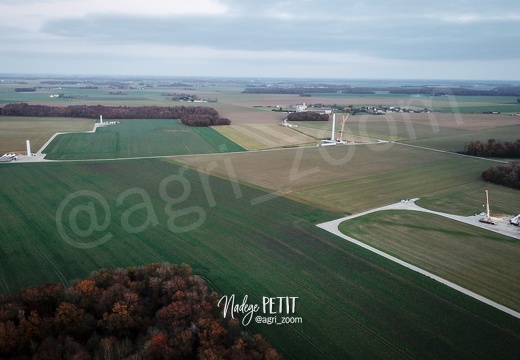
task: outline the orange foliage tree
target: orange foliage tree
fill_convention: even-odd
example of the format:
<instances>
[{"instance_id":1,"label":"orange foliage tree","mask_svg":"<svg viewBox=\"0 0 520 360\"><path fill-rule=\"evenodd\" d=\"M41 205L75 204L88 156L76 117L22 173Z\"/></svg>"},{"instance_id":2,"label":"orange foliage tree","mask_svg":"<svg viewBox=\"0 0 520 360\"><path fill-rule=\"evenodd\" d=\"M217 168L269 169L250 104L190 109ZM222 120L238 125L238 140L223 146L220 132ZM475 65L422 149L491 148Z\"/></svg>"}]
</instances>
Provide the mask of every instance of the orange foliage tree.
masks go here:
<instances>
[{"instance_id":1,"label":"orange foliage tree","mask_svg":"<svg viewBox=\"0 0 520 360\"><path fill-rule=\"evenodd\" d=\"M262 359L277 360L282 358L260 335L251 336L241 331L238 319L224 319L218 307L218 294L209 291L204 281L193 273L190 265L151 264L146 266L112 270L100 270L93 273L91 277L78 281L65 289L55 284L28 287L16 295L0 295L0 358L41 359L68 358L77 360L130 358L141 359Z\"/></svg>"}]
</instances>

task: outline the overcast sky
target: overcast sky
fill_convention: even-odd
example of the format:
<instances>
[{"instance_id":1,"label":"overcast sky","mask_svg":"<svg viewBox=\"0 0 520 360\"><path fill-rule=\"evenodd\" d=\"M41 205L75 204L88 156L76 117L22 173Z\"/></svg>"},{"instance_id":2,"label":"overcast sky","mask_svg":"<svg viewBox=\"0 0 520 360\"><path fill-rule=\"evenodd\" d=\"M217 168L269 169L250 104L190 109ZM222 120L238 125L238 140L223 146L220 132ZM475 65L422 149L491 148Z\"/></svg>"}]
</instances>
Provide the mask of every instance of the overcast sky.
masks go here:
<instances>
[{"instance_id":1,"label":"overcast sky","mask_svg":"<svg viewBox=\"0 0 520 360\"><path fill-rule=\"evenodd\" d=\"M39 73L93 75L219 76L254 77L442 79L489 79L520 80L520 2L516 0L447 0L443 1L391 0L321 0L265 0L261 1L241 0L0 0L0 73Z\"/></svg>"}]
</instances>

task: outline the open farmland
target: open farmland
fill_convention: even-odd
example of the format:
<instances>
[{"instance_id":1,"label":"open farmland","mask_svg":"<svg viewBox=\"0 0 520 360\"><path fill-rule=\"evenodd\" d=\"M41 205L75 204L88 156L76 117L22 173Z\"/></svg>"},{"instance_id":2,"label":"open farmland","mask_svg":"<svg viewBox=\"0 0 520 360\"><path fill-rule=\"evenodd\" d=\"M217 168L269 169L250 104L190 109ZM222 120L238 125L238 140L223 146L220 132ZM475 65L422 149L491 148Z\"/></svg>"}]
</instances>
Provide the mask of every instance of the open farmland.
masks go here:
<instances>
[{"instance_id":1,"label":"open farmland","mask_svg":"<svg viewBox=\"0 0 520 360\"><path fill-rule=\"evenodd\" d=\"M233 125L254 124L268 124L273 125L281 123L286 117L287 113L274 112L267 109L264 110L252 107L243 107L227 104L219 103L217 104L211 104L219 113L223 117L229 118L231 120Z\"/></svg>"},{"instance_id":2,"label":"open farmland","mask_svg":"<svg viewBox=\"0 0 520 360\"><path fill-rule=\"evenodd\" d=\"M270 111L275 106L311 102L327 104L399 105L453 109L458 107L446 97L431 98L384 94L365 96L323 94L305 98L294 95L241 94L242 85L232 84L186 89L150 88L128 90L128 95L110 96L107 89L84 90L82 99L44 99L47 93L6 95L35 103L127 105L200 105L173 102L161 93L181 91L219 99L209 105L233 121L232 126L192 129L172 120L124 120L120 125L103 127L94 134L70 134L59 137L47 148L54 159L121 159L117 161L61 162L0 165L0 239L0 293L14 293L24 286L49 282L70 283L102 267L114 268L158 262L187 262L221 295L249 296L249 302L261 303L261 296L298 296L296 314L303 323L283 326L248 325L252 332L261 332L287 359L476 358L516 359L520 349L520 320L508 315L343 240L316 227L317 223L418 196L418 204L429 209L467 216L482 211L485 188L490 191L491 215L519 213L520 192L481 181L480 173L497 162L411 147L417 145L446 150L461 150L465 141L517 139L519 116L456 114L397 114L377 116L351 115L346 127L350 140L365 136L402 142L316 148L316 138L330 136L331 122L298 123L297 131L277 125L287 114ZM518 288L515 282L518 275L518 241L423 214L384 213L361 217L347 231L364 240L476 291L517 308ZM178 154L164 159L121 160L128 157L150 157ZM242 149L295 148L246 152ZM486 99L486 109L500 100ZM463 113L475 105L469 98Z\"/></svg>"},{"instance_id":3,"label":"open farmland","mask_svg":"<svg viewBox=\"0 0 520 360\"><path fill-rule=\"evenodd\" d=\"M432 108L436 111L447 112L451 112L456 111L464 114L490 112L513 113L520 112L520 103L518 103L516 97L508 96L451 96L445 101L446 97L441 97L438 99L434 99Z\"/></svg>"},{"instance_id":4,"label":"open farmland","mask_svg":"<svg viewBox=\"0 0 520 360\"><path fill-rule=\"evenodd\" d=\"M367 117L359 122L357 126L354 125L354 132L363 132L364 129L376 135L381 133L394 134L400 141L415 145L456 152L463 151L466 143L478 140L485 143L489 139L494 139L498 141L516 141L520 133L520 116L471 114L451 114L433 113L431 114L413 114L409 116L399 115L388 115L384 121L378 120L376 116Z\"/></svg>"},{"instance_id":5,"label":"open farmland","mask_svg":"<svg viewBox=\"0 0 520 360\"><path fill-rule=\"evenodd\" d=\"M405 211L394 210L373 213L343 222L339 228L343 233L407 262L426 270L517 311L520 311L520 284L517 280L520 276L520 240L511 238L435 215Z\"/></svg>"},{"instance_id":6,"label":"open farmland","mask_svg":"<svg viewBox=\"0 0 520 360\"><path fill-rule=\"evenodd\" d=\"M347 133L387 140L407 142L422 146L431 147L451 151L462 151L466 142L477 140L486 141L491 138L506 140L516 140L517 135L520 128L520 116L501 115L445 114L440 113L420 114L412 114L400 113L398 114L374 115L364 115L360 114L350 117L346 126Z\"/></svg>"},{"instance_id":7,"label":"open farmland","mask_svg":"<svg viewBox=\"0 0 520 360\"><path fill-rule=\"evenodd\" d=\"M320 147L237 154L226 154L211 156L179 157L174 160L195 168L205 169L214 162L217 166L212 167L212 173L225 178L235 178L274 191L279 191L305 202L342 212L353 213L393 203L405 198L419 197L428 198L435 195L438 200L444 193L454 200L453 194L459 192L467 197L474 196L475 201L459 203L457 214L462 209L470 214L481 211L483 189L486 185L498 197L503 197L504 203L495 205L495 210L505 213L514 213L516 204L520 203L519 191L483 183L480 178L481 172L489 167L498 164L492 160L473 158L415 148L397 144L371 144L346 146ZM232 165L233 173L225 165L224 158ZM471 208L466 204L476 204Z\"/></svg>"},{"instance_id":8,"label":"open farmland","mask_svg":"<svg viewBox=\"0 0 520 360\"><path fill-rule=\"evenodd\" d=\"M233 163L239 179L257 185L276 190L287 189L294 190L329 184L375 174L379 174L381 178L377 192L385 192L385 172L395 171L395 177L403 169L425 165L434 162L441 164L446 159L458 159L455 155L425 150L408 148L395 144L372 144L361 146L346 146L311 148L273 152L226 155ZM356 115L350 117L345 128L347 134L359 134L378 138L398 140L404 144L411 144L435 149L453 151L462 151L466 142L477 140L486 141L491 138L501 141L515 141L520 127L520 116L483 115L421 114L393 114L381 116ZM461 184L468 182L479 181L481 172L497 163L482 158L466 161L460 160L464 167L470 166L470 174L460 173L452 173L445 177L456 176L450 182ZM318 134L324 137L330 137L330 123L313 122L303 122L297 130L304 132L311 128L312 136ZM178 160L196 167L204 167L213 161L214 157L198 156ZM228 128L235 134L229 134L230 138L238 142L242 141L244 147L261 148L261 143L256 141L246 144L244 135ZM406 196L406 189L400 188L405 191L397 192L392 198L379 196L382 201L367 205L385 205L384 201L392 202ZM212 171L226 177L228 171L224 166ZM441 167L431 168L431 172L438 171L435 176L442 176L442 164ZM313 201L329 204L329 199L321 201L319 197L312 197ZM413 183L413 172L406 175ZM356 141L368 141L369 139L352 138ZM337 201L341 201L341 196L337 196ZM426 178L432 174L427 171ZM455 172L458 165L454 165ZM392 194L389 190L386 195Z\"/></svg>"},{"instance_id":9,"label":"open farmland","mask_svg":"<svg viewBox=\"0 0 520 360\"><path fill-rule=\"evenodd\" d=\"M510 316L346 242L316 227L316 223L333 219L337 215L279 197L271 197L266 192L188 170L165 161L145 160L106 162L18 164L0 166L0 216L5 220L1 228L0 267L2 292L14 292L27 285L55 281L68 283L101 267L112 268L144 264L153 261L188 262L222 294L249 295L249 302L260 302L261 296L298 296L296 316L303 318L303 323L284 326L253 325L251 330L261 332L287 359L346 358L515 358L520 350L520 321ZM89 247L104 236L109 236L104 243ZM99 226L92 228L92 221L100 221ZM97 220L90 217L91 211L95 211Z\"/></svg>"},{"instance_id":10,"label":"open farmland","mask_svg":"<svg viewBox=\"0 0 520 360\"><path fill-rule=\"evenodd\" d=\"M120 124L101 127L94 133L86 133L66 134L57 136L44 150L47 159L103 159L160 156L177 154L210 153L225 151L243 151L243 148L230 141L211 128L193 128L183 125L177 120L121 120Z\"/></svg>"},{"instance_id":11,"label":"open farmland","mask_svg":"<svg viewBox=\"0 0 520 360\"><path fill-rule=\"evenodd\" d=\"M13 117L8 117L2 116L0 119L0 153L11 152L26 152L26 140L30 140L32 151L35 152L41 148L49 138L57 132L76 132L92 130L95 121L91 119L53 118L14 117Z\"/></svg>"},{"instance_id":12,"label":"open farmland","mask_svg":"<svg viewBox=\"0 0 520 360\"><path fill-rule=\"evenodd\" d=\"M355 213L396 202L405 198L427 198L434 195L439 195L460 188L464 189L469 184L484 184L480 177L483 170L496 165L491 160L468 158L450 154L438 153L420 149L411 148L407 153L408 158L426 156L431 160L416 166L393 164L397 165L393 169L389 166L385 170L379 169L373 164L367 164L365 169L372 169L372 173L365 172L366 176L352 176L343 180L306 188L292 192L293 197L329 208L344 211L348 213ZM512 195L506 205L496 211L508 213L515 213L520 199L520 194L509 189L498 186L494 186L497 192L502 192ZM389 159L395 153L392 149L403 145L395 145L390 149L378 155L384 159ZM480 203L474 208L469 210L471 214L480 212L482 208ZM357 173L356 167L351 167L352 172ZM402 157L401 162L407 162L407 158ZM353 165L351 160L346 166ZM482 202L482 195L477 198Z\"/></svg>"},{"instance_id":13,"label":"open farmland","mask_svg":"<svg viewBox=\"0 0 520 360\"><path fill-rule=\"evenodd\" d=\"M465 216L469 216L485 210L484 206L485 202L485 190L489 190L490 211L492 216L505 216L519 213L520 195L518 190L482 181L475 181L464 185L433 194L418 201L419 205L432 210Z\"/></svg>"},{"instance_id":14,"label":"open farmland","mask_svg":"<svg viewBox=\"0 0 520 360\"><path fill-rule=\"evenodd\" d=\"M316 144L316 139L310 136L301 133L290 128L277 125L244 125L235 125L216 127L214 129L234 142L248 150L254 150L271 148L288 147L302 145Z\"/></svg>"}]
</instances>

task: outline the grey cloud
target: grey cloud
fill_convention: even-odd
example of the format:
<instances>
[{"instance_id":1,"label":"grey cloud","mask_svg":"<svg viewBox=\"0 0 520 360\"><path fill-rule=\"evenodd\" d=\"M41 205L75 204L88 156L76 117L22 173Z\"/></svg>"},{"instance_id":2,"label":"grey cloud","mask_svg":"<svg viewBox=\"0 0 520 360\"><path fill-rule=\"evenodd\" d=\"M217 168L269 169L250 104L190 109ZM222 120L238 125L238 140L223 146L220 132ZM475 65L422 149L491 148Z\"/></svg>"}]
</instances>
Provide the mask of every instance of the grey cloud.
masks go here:
<instances>
[{"instance_id":1,"label":"grey cloud","mask_svg":"<svg viewBox=\"0 0 520 360\"><path fill-rule=\"evenodd\" d=\"M209 75L217 69L228 69L228 75L236 73L256 75L255 71L274 72L283 69L283 73L298 69L310 69L333 75L349 64L372 76L390 71L394 74L400 69L384 68L390 64L397 64L406 75L411 63L418 75L425 64L438 63L436 76L458 75L455 68L470 71L478 78L486 68L486 63L476 61L510 60L507 64L517 64L520 59L520 1L456 0L445 2L419 2L415 0L330 0L326 2L315 0L266 0L261 2L250 0L219 0L229 8L229 12L220 16L166 16L158 17L102 13L103 9L82 17L72 14L66 17L45 20L39 32L35 34L34 29L0 27L0 43L4 52L0 56L0 65L15 68L45 66L58 70L67 67L74 69L132 72L153 58L154 70L159 71L159 64L164 64L162 70L171 68L175 62L176 71L205 71ZM243 56L216 52L219 56L193 59L176 55L168 46L208 47L220 50L258 51L259 57L252 59L250 52ZM319 56L286 57L282 52L279 56L272 56L278 51L311 52ZM51 0L0 0L0 4L46 3ZM167 45L156 54L142 52L143 45ZM370 64L362 64L359 56L349 61L349 53L374 57ZM135 46L135 55L128 55L128 49ZM98 61L94 53L103 54L103 61ZM451 61L451 69L442 68L447 61ZM125 51L125 58L122 62L119 51ZM502 68L493 72L502 76ZM429 77L428 73L414 76ZM123 50L118 45L128 45ZM271 51L265 55L260 52Z\"/></svg>"},{"instance_id":2,"label":"grey cloud","mask_svg":"<svg viewBox=\"0 0 520 360\"><path fill-rule=\"evenodd\" d=\"M418 16L399 17L395 19L376 16L362 20L343 18L319 18L285 20L253 15L222 17L178 17L160 18L125 16L97 16L73 19L55 20L47 23L42 30L49 34L73 38L82 38L101 43L126 44L150 43L167 45L212 47L217 49L234 50L336 52L352 52L384 58L419 60L455 60L508 59L520 57L520 48L514 46L520 39L517 22L448 23Z\"/></svg>"}]
</instances>

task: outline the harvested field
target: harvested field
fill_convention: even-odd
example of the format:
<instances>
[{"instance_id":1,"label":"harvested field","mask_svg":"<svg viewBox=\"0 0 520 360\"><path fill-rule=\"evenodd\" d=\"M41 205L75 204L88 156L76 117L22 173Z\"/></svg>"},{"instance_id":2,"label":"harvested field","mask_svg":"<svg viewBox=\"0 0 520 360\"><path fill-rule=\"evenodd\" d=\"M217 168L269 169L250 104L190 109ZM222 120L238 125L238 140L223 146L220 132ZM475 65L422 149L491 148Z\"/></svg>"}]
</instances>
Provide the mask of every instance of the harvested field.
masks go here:
<instances>
[{"instance_id":1,"label":"harvested field","mask_svg":"<svg viewBox=\"0 0 520 360\"><path fill-rule=\"evenodd\" d=\"M227 154L208 156L177 157L173 160L198 168L204 168L215 160L219 166L212 172L226 177L227 171L222 161L229 158L239 179L272 190L278 190L282 188L288 188L296 190L339 182L344 180L362 178L382 173L396 172L450 159L454 155L433 153L428 151L390 144L372 145L349 145L325 147L314 147L295 149L287 149L263 152L251 152L239 154ZM485 167L492 163L484 160ZM258 175L258 169L262 169L262 173Z\"/></svg>"},{"instance_id":2,"label":"harvested field","mask_svg":"<svg viewBox=\"0 0 520 360\"><path fill-rule=\"evenodd\" d=\"M244 125L233 125L222 127L214 127L214 129L234 142L248 150L255 150L293 146L297 146L303 144L316 143L315 139L292 129L278 125L262 125L258 124L252 125Z\"/></svg>"},{"instance_id":3,"label":"harvested field","mask_svg":"<svg viewBox=\"0 0 520 360\"><path fill-rule=\"evenodd\" d=\"M454 191L470 184L484 184L480 178L481 171L495 164L492 160L461 157L453 154L435 152L393 144L375 144L371 145L351 145L328 147L318 147L208 156L178 157L172 159L192 167L206 169L212 163L212 173L225 178L234 178L268 189L285 193L301 201L342 212L353 213L396 202L404 198L437 196ZM514 205L520 202L520 194L503 187L491 187L504 194L504 201L496 211L505 212L514 212ZM481 205L466 208L464 204L459 204L459 208L471 214L480 211ZM468 188L468 198L475 191ZM231 164L233 172L228 171ZM481 198L477 197L479 203Z\"/></svg>"},{"instance_id":4,"label":"harvested field","mask_svg":"<svg viewBox=\"0 0 520 360\"><path fill-rule=\"evenodd\" d=\"M504 141L512 141L516 140L520 131L520 117L513 116L487 115L454 115L433 113L431 114L391 114L378 116L374 115L357 115L350 118L346 127L348 133L393 141L405 141L416 145L451 151L463 151L465 143L476 140L485 141L491 138Z\"/></svg>"},{"instance_id":5,"label":"harvested field","mask_svg":"<svg viewBox=\"0 0 520 360\"><path fill-rule=\"evenodd\" d=\"M491 128L514 125L520 125L520 116L516 116L495 114L454 114L433 112L431 113L392 113L381 115L376 115L360 114L350 117L348 123L357 123L364 122L368 123L375 122L390 122L414 124L425 126L435 131L439 128L443 128L456 129L470 131L478 131Z\"/></svg>"},{"instance_id":6,"label":"harvested field","mask_svg":"<svg viewBox=\"0 0 520 360\"><path fill-rule=\"evenodd\" d=\"M299 126L296 128L292 128L296 131L309 136L317 140L325 139L329 139L331 137L331 133L332 121L328 121L330 122L323 123L319 128L315 126L309 126L307 121L305 124L301 124L298 122L293 122L293 124ZM348 126L345 126L343 137L344 141L359 143L371 143L375 140L365 136L361 136L348 133ZM336 123L335 139L339 138L341 129L340 124Z\"/></svg>"},{"instance_id":7,"label":"harvested field","mask_svg":"<svg viewBox=\"0 0 520 360\"><path fill-rule=\"evenodd\" d=\"M230 140L237 144L238 144L247 150L256 150L265 148L266 145L259 140L245 134L236 128L243 125L230 125L225 127L215 128L215 130Z\"/></svg>"},{"instance_id":8,"label":"harvested field","mask_svg":"<svg viewBox=\"0 0 520 360\"><path fill-rule=\"evenodd\" d=\"M490 163L484 160L459 157L454 155L440 154L440 157L430 152L431 161L415 166L397 165L394 169L376 170L370 175L352 178L334 183L330 183L300 190L293 192L291 196L326 207L351 213L355 213L365 210L397 202L405 198L427 197L464 186L469 183L481 182L480 175L482 171ZM481 207L473 209L473 213L480 212ZM509 205L512 209L515 204L512 200ZM382 156L389 161L388 157ZM411 157L413 153L409 153Z\"/></svg>"},{"instance_id":9,"label":"harvested field","mask_svg":"<svg viewBox=\"0 0 520 360\"><path fill-rule=\"evenodd\" d=\"M26 140L31 140L31 149L34 153L39 150L51 136L58 132L67 132L88 131L92 129L96 120L90 119L64 118L45 118L23 117L8 117L2 116L0 119L0 153L26 151Z\"/></svg>"},{"instance_id":10,"label":"harvested field","mask_svg":"<svg viewBox=\"0 0 520 360\"><path fill-rule=\"evenodd\" d=\"M221 117L229 118L232 122L232 125L251 124L278 124L284 120L287 116L287 113L283 113L263 110L259 110L251 108L250 109L238 107L232 107L228 106L224 107L219 107L215 106L219 113Z\"/></svg>"}]
</instances>

